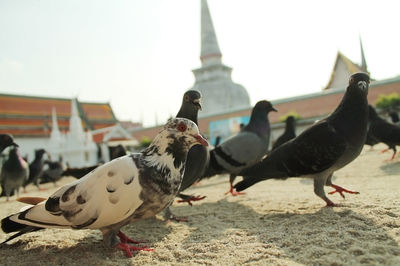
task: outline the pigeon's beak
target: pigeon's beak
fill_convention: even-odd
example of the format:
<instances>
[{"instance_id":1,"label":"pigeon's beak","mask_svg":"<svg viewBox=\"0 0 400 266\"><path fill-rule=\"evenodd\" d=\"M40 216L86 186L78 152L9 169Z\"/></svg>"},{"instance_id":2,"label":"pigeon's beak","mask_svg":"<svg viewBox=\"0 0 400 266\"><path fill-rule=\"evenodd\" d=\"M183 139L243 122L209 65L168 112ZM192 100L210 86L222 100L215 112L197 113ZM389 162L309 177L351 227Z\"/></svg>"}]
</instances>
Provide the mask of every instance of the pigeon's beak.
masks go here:
<instances>
[{"instance_id":1,"label":"pigeon's beak","mask_svg":"<svg viewBox=\"0 0 400 266\"><path fill-rule=\"evenodd\" d=\"M271 107L271 111L279 112L276 110L278 109L276 109L273 107Z\"/></svg>"},{"instance_id":2,"label":"pigeon's beak","mask_svg":"<svg viewBox=\"0 0 400 266\"><path fill-rule=\"evenodd\" d=\"M208 144L207 140L204 139L201 135L197 134L192 136L200 143L200 144L204 146L208 146Z\"/></svg>"},{"instance_id":3,"label":"pigeon's beak","mask_svg":"<svg viewBox=\"0 0 400 266\"><path fill-rule=\"evenodd\" d=\"M363 91L367 90L368 86L367 82L365 81L359 81L357 84L358 88L362 90Z\"/></svg>"},{"instance_id":4,"label":"pigeon's beak","mask_svg":"<svg viewBox=\"0 0 400 266\"><path fill-rule=\"evenodd\" d=\"M19 147L19 145L14 142L11 144L11 145L15 147Z\"/></svg>"},{"instance_id":5,"label":"pigeon's beak","mask_svg":"<svg viewBox=\"0 0 400 266\"><path fill-rule=\"evenodd\" d=\"M199 109L197 110L202 110L202 105L201 107L200 99L194 99L192 103Z\"/></svg>"}]
</instances>

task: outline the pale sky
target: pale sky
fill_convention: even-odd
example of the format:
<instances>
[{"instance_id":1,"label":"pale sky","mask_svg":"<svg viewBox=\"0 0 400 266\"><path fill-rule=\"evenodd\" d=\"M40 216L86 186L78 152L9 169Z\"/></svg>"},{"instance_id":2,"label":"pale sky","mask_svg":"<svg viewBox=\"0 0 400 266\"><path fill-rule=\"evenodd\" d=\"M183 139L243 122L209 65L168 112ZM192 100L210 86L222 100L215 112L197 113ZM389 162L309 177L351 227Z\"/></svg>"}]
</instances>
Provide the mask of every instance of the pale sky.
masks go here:
<instances>
[{"instance_id":1,"label":"pale sky","mask_svg":"<svg viewBox=\"0 0 400 266\"><path fill-rule=\"evenodd\" d=\"M183 93L195 83L191 70L200 67L200 0L37 0L0 0L0 93L5 93L60 97L77 97L81 101L110 102L118 119L123 120L144 121L145 126L154 125L156 115L162 124L168 116L177 114ZM353 62L360 63L359 38L361 34L367 63L372 77L379 80L400 75L400 1L317 1L284 0L280 1L252 0L207 0L223 57L223 63L233 68L232 79L246 88L253 104L262 99L271 100L320 91L328 82L338 49Z\"/></svg>"}]
</instances>

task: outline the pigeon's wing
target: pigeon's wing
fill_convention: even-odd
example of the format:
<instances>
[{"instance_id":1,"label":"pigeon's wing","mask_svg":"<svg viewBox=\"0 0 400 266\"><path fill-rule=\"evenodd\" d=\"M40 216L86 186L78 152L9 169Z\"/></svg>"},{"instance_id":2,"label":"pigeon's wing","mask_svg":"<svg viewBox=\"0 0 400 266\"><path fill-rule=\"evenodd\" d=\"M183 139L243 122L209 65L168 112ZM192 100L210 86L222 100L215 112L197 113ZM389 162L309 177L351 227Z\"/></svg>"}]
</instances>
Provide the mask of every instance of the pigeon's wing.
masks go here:
<instances>
[{"instance_id":1,"label":"pigeon's wing","mask_svg":"<svg viewBox=\"0 0 400 266\"><path fill-rule=\"evenodd\" d=\"M228 139L222 143L214 149L215 155L217 161L222 167L230 172L235 172L251 165L261 159L263 155L267 152L268 145L266 141L261 138L256 134L251 132L242 131L238 134Z\"/></svg>"},{"instance_id":2,"label":"pigeon's wing","mask_svg":"<svg viewBox=\"0 0 400 266\"><path fill-rule=\"evenodd\" d=\"M116 159L95 169L84 177L72 183L62 187L47 199L47 201L32 207L20 213L10 217L10 219L16 222L39 227L70 227L78 229L83 228L101 228L105 226L111 225L123 220L128 217L141 205L142 201L139 196L141 191L138 175L138 169L131 156L127 155Z\"/></svg>"},{"instance_id":3,"label":"pigeon's wing","mask_svg":"<svg viewBox=\"0 0 400 266\"><path fill-rule=\"evenodd\" d=\"M389 123L386 121L382 119L378 119L373 123L372 123L370 127L370 131L373 136L380 141L388 144L389 146L390 144L399 145L400 143L400 127L396 125Z\"/></svg>"},{"instance_id":4,"label":"pigeon's wing","mask_svg":"<svg viewBox=\"0 0 400 266\"><path fill-rule=\"evenodd\" d=\"M194 145L189 151L187 157L184 174L181 185L180 190L181 191L185 190L198 180L201 176L202 177L207 166L209 161L209 152L206 146L200 145Z\"/></svg>"},{"instance_id":5,"label":"pigeon's wing","mask_svg":"<svg viewBox=\"0 0 400 266\"><path fill-rule=\"evenodd\" d=\"M333 166L346 150L347 144L344 138L339 135L326 121L321 121L305 131L296 138L289 141L280 146L259 163L242 171L240 174L244 176L248 183L247 187L255 183L266 179L275 178L280 178L295 177L315 174L325 170ZM239 187L245 186L238 183Z\"/></svg>"}]
</instances>

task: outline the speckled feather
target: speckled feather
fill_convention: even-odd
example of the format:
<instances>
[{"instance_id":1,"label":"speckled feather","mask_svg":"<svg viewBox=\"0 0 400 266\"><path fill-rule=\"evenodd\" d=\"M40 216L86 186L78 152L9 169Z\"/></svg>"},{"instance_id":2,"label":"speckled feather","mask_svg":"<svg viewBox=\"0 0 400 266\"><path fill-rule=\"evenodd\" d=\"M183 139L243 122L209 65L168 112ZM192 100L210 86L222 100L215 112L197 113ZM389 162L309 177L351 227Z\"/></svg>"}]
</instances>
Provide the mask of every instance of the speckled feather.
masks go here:
<instances>
[{"instance_id":1,"label":"speckled feather","mask_svg":"<svg viewBox=\"0 0 400 266\"><path fill-rule=\"evenodd\" d=\"M2 224L3 231L7 219L17 223L36 227L49 228L100 229L103 233L105 243L110 246L117 244L115 237L121 227L135 220L154 215L170 205L178 192L184 170L185 157L189 148L198 142L195 136L199 134L197 126L192 122L186 119L172 119L156 137L150 146L141 153L123 156L97 168L82 178L59 189L49 199L22 212L3 219ZM176 129L183 125L184 132Z\"/></svg>"}]
</instances>

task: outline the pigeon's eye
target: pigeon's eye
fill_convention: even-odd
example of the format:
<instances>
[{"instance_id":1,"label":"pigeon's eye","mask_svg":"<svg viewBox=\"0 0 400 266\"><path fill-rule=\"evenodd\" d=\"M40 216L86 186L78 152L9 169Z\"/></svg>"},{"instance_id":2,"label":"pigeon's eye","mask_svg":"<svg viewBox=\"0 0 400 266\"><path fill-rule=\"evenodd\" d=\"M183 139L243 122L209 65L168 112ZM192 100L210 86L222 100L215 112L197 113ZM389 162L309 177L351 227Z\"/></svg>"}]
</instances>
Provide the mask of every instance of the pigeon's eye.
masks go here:
<instances>
[{"instance_id":1,"label":"pigeon's eye","mask_svg":"<svg viewBox=\"0 0 400 266\"><path fill-rule=\"evenodd\" d=\"M187 95L186 94L184 98L186 102L189 102L189 96Z\"/></svg>"},{"instance_id":2,"label":"pigeon's eye","mask_svg":"<svg viewBox=\"0 0 400 266\"><path fill-rule=\"evenodd\" d=\"M354 78L352 76L349 81L349 83L353 83L354 82Z\"/></svg>"},{"instance_id":3,"label":"pigeon's eye","mask_svg":"<svg viewBox=\"0 0 400 266\"><path fill-rule=\"evenodd\" d=\"M181 132L182 132L186 131L187 127L185 123L182 122L178 124L177 129Z\"/></svg>"}]
</instances>

